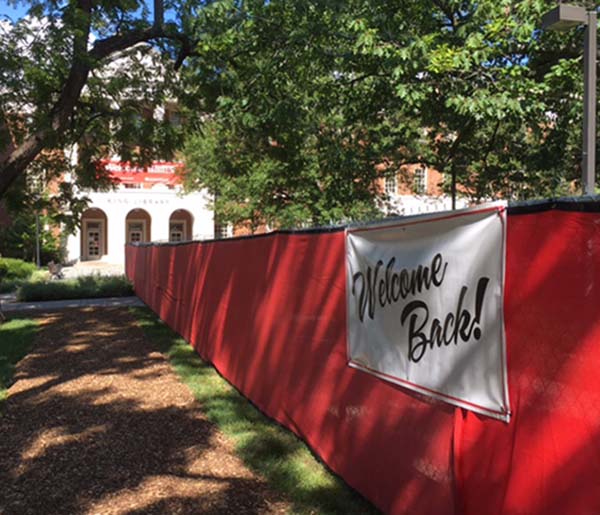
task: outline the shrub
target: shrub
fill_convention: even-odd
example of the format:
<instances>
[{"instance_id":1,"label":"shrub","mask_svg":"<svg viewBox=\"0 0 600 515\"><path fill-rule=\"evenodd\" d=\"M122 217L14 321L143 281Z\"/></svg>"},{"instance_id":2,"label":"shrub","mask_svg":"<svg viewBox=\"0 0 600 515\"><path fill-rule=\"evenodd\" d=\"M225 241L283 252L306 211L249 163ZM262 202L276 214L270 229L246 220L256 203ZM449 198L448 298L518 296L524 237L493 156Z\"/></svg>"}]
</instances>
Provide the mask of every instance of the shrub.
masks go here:
<instances>
[{"instance_id":1,"label":"shrub","mask_svg":"<svg viewBox=\"0 0 600 515\"><path fill-rule=\"evenodd\" d=\"M25 279L19 278L2 279L0 276L0 294L5 293L15 292L21 286L29 282L37 282L44 281L48 279L49 275L48 271L44 270L36 270L31 276ZM2 263L0 263L0 270L2 267Z\"/></svg>"},{"instance_id":2,"label":"shrub","mask_svg":"<svg viewBox=\"0 0 600 515\"><path fill-rule=\"evenodd\" d=\"M37 267L32 263L12 258L0 258L0 293L5 293L14 291L21 285L32 278L33 274L37 271Z\"/></svg>"},{"instance_id":3,"label":"shrub","mask_svg":"<svg viewBox=\"0 0 600 515\"><path fill-rule=\"evenodd\" d=\"M123 276L98 276L97 275L57 281L45 281L25 283L20 286L17 292L17 300L22 301L68 300L75 299L117 297L133 295L133 288L130 282Z\"/></svg>"},{"instance_id":4,"label":"shrub","mask_svg":"<svg viewBox=\"0 0 600 515\"><path fill-rule=\"evenodd\" d=\"M37 269L35 264L18 259L12 258L0 258L0 280L23 279L28 279ZM3 268L5 271L5 276L2 275Z\"/></svg>"},{"instance_id":5,"label":"shrub","mask_svg":"<svg viewBox=\"0 0 600 515\"><path fill-rule=\"evenodd\" d=\"M15 292L20 286L26 282L26 280L20 279L2 279L0 276L0 294L7 293Z\"/></svg>"}]
</instances>

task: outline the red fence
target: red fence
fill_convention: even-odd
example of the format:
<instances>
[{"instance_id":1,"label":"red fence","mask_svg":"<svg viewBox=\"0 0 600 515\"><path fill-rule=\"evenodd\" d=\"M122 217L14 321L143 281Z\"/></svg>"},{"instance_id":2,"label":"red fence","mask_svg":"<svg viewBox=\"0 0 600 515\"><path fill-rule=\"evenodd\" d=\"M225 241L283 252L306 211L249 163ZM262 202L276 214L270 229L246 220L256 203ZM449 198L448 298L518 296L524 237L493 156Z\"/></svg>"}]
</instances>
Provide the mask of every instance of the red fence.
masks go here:
<instances>
[{"instance_id":1,"label":"red fence","mask_svg":"<svg viewBox=\"0 0 600 515\"><path fill-rule=\"evenodd\" d=\"M344 232L274 234L262 237L180 245L127 247L127 275L133 280L137 294L260 409L302 437L329 466L385 512L419 514L600 514L600 212L600 203L589 203L540 206L534 211L510 209L508 219L505 312L510 400L514 415L508 424L427 399L347 366Z\"/></svg>"}]
</instances>

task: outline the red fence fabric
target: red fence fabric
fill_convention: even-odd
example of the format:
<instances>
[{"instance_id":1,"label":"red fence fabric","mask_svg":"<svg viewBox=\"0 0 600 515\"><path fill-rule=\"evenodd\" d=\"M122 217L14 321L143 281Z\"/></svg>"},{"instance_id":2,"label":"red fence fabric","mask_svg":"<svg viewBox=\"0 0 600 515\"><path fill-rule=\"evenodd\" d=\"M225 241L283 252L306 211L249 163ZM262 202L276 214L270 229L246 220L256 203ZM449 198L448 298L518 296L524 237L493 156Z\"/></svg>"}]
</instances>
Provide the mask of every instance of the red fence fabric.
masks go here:
<instances>
[{"instance_id":1,"label":"red fence fabric","mask_svg":"<svg viewBox=\"0 0 600 515\"><path fill-rule=\"evenodd\" d=\"M505 320L508 356L508 378L513 418L508 426L467 414L457 418L455 441L456 476L462 513L486 513L585 514L600 513L600 213L547 212L509 217L507 240L507 264L505 294Z\"/></svg>"},{"instance_id":2,"label":"red fence fabric","mask_svg":"<svg viewBox=\"0 0 600 515\"><path fill-rule=\"evenodd\" d=\"M284 234L203 243L127 247L127 273L140 297L261 410L295 432L338 474L385 512L419 514L600 513L600 214L591 212L549 211L508 216L505 312L510 397L513 415L509 424L436 402L347 366L344 232Z\"/></svg>"}]
</instances>

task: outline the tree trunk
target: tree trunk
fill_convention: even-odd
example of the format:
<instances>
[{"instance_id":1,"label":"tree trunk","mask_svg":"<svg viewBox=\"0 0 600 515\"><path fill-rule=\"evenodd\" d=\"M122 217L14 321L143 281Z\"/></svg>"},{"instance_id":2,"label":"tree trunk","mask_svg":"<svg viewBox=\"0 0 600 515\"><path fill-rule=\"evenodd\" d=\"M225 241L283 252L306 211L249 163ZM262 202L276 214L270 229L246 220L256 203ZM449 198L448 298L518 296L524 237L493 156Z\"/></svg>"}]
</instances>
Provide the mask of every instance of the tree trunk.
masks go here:
<instances>
[{"instance_id":1,"label":"tree trunk","mask_svg":"<svg viewBox=\"0 0 600 515\"><path fill-rule=\"evenodd\" d=\"M44 139L41 134L29 138L18 147L6 155L6 159L0 162L0 198L2 198L10 186L36 157L44 147Z\"/></svg>"},{"instance_id":2,"label":"tree trunk","mask_svg":"<svg viewBox=\"0 0 600 515\"><path fill-rule=\"evenodd\" d=\"M16 146L10 140L5 149L0 149L0 199L4 195L10 186L27 168L47 145L52 136L57 133L63 133L69 129L70 119L80 98L94 61L99 61L139 43L162 37L173 38L183 43L185 38L178 33L166 34L163 28L163 15L164 11L163 0L155 0L155 24L148 28L115 35L95 42L92 48L88 50L88 43L91 25L92 0L79 0L78 7L84 17L79 33L73 42L72 50L73 55L70 72L62 88L60 96L52 110L48 122L49 129L43 129L36 132ZM7 128L3 115L0 124L0 129Z\"/></svg>"}]
</instances>

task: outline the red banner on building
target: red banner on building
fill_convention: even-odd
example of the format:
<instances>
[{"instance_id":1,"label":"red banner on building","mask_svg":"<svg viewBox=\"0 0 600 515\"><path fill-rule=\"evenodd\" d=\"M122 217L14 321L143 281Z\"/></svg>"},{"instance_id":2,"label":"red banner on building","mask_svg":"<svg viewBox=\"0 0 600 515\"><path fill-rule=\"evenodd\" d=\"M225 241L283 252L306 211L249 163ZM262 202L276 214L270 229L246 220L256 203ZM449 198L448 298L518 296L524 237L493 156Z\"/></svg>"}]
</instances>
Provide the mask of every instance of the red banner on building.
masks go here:
<instances>
[{"instance_id":1,"label":"red banner on building","mask_svg":"<svg viewBox=\"0 0 600 515\"><path fill-rule=\"evenodd\" d=\"M183 167L183 163L173 162L162 162L156 161L147 167L134 166L128 162L124 162L113 160L105 160L101 162L103 166L110 174L115 179L124 184L163 184L173 186L181 183L181 178L177 172Z\"/></svg>"}]
</instances>

